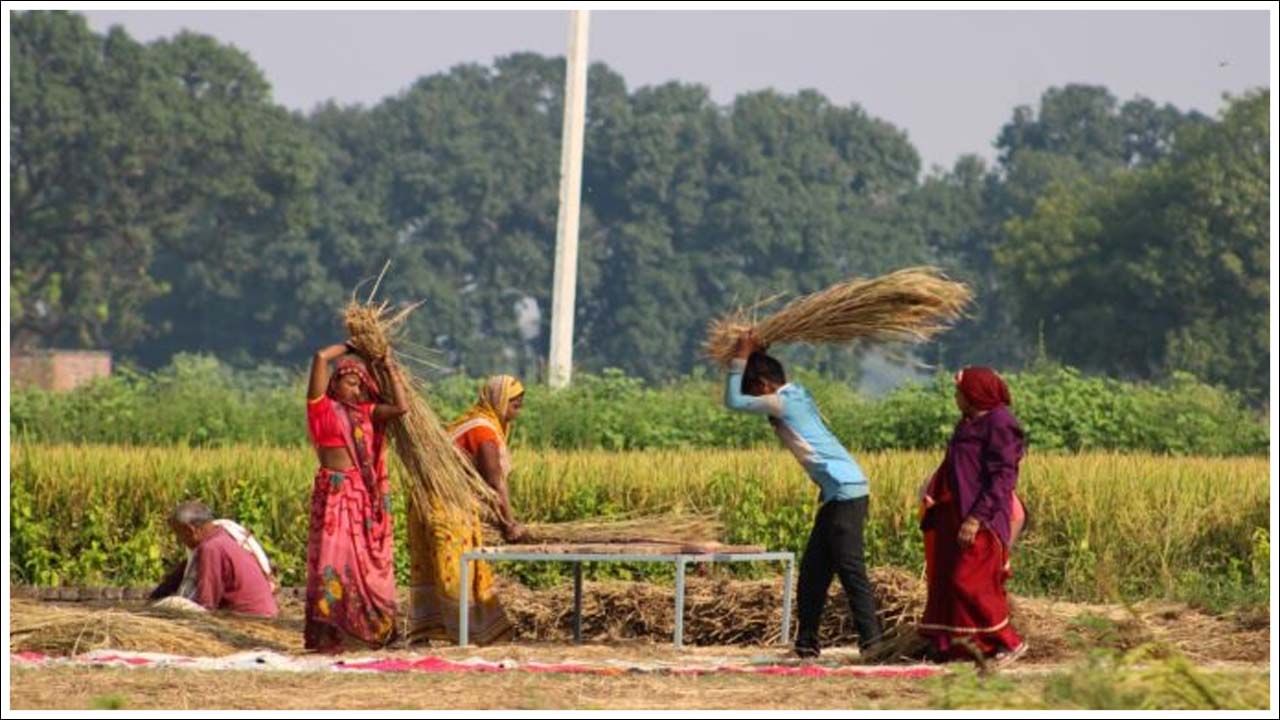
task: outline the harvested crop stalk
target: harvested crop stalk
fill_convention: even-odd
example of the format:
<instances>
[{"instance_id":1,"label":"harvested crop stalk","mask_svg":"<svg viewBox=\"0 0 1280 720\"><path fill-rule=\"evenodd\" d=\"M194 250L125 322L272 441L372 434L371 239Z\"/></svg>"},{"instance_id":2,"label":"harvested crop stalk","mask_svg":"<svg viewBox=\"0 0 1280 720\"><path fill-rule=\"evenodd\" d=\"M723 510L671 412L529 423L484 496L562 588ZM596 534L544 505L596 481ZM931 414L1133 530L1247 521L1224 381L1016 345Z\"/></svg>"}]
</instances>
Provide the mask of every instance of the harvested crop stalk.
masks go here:
<instances>
[{"instance_id":1,"label":"harvested crop stalk","mask_svg":"<svg viewBox=\"0 0 1280 720\"><path fill-rule=\"evenodd\" d=\"M423 396L424 383L392 358L385 365L369 362L375 359L387 358L403 330L404 321L419 303L392 311L388 303L373 304L372 295L364 304L353 300L345 309L344 320L354 348L368 363L381 387L390 387L391 373L395 374L409 406L409 413L388 425L387 429L397 456L404 470L411 506L425 522L432 522L431 513L445 513L461 518L492 517L496 496L493 490L459 452L440 420Z\"/></svg>"},{"instance_id":2,"label":"harvested crop stalk","mask_svg":"<svg viewBox=\"0 0 1280 720\"><path fill-rule=\"evenodd\" d=\"M626 516L551 523L532 523L527 526L528 538L524 543L655 543L684 544L717 543L723 539L723 524L712 514L701 514L668 513L630 517ZM495 531L486 530L486 544L500 544L500 538Z\"/></svg>"},{"instance_id":3,"label":"harvested crop stalk","mask_svg":"<svg viewBox=\"0 0 1280 720\"><path fill-rule=\"evenodd\" d=\"M732 360L736 339L745 331L752 330L765 345L800 342L820 344L840 344L855 341L882 342L917 342L927 340L944 330L961 315L973 296L966 285L950 280L934 267L914 267L869 279L853 279L796 299L762 320L755 321L752 314L769 301L737 310L711 322L703 348L708 357L724 366Z\"/></svg>"}]
</instances>

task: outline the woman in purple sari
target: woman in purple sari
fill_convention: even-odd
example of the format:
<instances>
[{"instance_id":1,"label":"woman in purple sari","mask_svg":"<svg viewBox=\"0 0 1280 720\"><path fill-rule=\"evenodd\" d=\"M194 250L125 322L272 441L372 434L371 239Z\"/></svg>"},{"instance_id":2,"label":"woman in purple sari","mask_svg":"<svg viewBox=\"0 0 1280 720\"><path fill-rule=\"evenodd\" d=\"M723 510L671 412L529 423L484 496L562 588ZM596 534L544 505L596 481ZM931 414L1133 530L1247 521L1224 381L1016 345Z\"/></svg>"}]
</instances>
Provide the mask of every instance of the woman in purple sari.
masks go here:
<instances>
[{"instance_id":1,"label":"woman in purple sari","mask_svg":"<svg viewBox=\"0 0 1280 720\"><path fill-rule=\"evenodd\" d=\"M922 496L928 599L919 631L932 641L934 652L941 657L996 657L1001 662L1010 662L1024 653L1027 646L1010 623L1008 599L1005 586L1009 573L1009 550L1024 522L1025 511L1015 492L1024 445L1023 431L1008 406L1012 402L1007 386L995 372L987 368L969 366L956 375L956 401L963 414L953 434L944 460L929 482Z\"/></svg>"}]
</instances>

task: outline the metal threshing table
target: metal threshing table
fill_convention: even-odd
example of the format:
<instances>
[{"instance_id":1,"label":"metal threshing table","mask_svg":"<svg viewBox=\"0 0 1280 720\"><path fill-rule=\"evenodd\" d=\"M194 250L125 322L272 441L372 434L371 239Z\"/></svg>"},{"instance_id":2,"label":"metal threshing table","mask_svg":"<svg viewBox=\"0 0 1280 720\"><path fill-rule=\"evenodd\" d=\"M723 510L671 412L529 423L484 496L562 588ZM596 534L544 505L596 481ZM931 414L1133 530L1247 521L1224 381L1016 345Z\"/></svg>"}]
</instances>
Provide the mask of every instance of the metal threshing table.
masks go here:
<instances>
[{"instance_id":1,"label":"metal threshing table","mask_svg":"<svg viewBox=\"0 0 1280 720\"><path fill-rule=\"evenodd\" d=\"M789 637L794 577L794 554L790 552L767 552L755 547L739 548L724 546L704 551L690 551L690 547L672 543L667 547L653 543L613 544L599 543L594 544L551 546L500 546L465 552L460 559L459 644L465 647L469 641L469 566L472 561L504 562L508 561L572 563L574 572L574 642L582 642L582 562L669 562L675 565L675 612L674 647L681 648L683 643L686 566L691 563L730 562L782 562L785 566L781 624L781 640L785 645Z\"/></svg>"}]
</instances>

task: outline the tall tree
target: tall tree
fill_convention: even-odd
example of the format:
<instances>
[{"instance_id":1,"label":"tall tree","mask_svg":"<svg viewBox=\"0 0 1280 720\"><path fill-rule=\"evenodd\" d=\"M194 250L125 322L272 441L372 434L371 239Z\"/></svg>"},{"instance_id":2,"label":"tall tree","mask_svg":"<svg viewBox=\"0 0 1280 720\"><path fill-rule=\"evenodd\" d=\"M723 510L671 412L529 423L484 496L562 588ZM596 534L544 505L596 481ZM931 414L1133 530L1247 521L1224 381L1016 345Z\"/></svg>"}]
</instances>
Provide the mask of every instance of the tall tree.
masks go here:
<instances>
[{"instance_id":1,"label":"tall tree","mask_svg":"<svg viewBox=\"0 0 1280 720\"><path fill-rule=\"evenodd\" d=\"M1037 202L1034 213L1008 222L1009 243L996 254L1000 266L1014 282L1015 308L1024 328L1043 327L1046 346L1054 356L1089 369L1146 378L1157 377L1170 370L1187 369L1260 399L1268 387L1267 323L1269 227L1269 93L1263 92L1233 100L1219 123L1186 129L1163 161L1137 171L1116 173L1100 184L1081 180L1058 184Z\"/></svg>"},{"instance_id":2,"label":"tall tree","mask_svg":"<svg viewBox=\"0 0 1280 720\"><path fill-rule=\"evenodd\" d=\"M585 173L586 201L602 225L601 283L589 300L581 336L586 340L584 358L589 369L613 365L644 377L660 377L688 364L696 338L688 330L706 312L697 275L705 249L699 234L709 200L708 176L712 141L720 117L705 87L670 83L640 90L605 109L607 120L588 136Z\"/></svg>"},{"instance_id":3,"label":"tall tree","mask_svg":"<svg viewBox=\"0 0 1280 720\"><path fill-rule=\"evenodd\" d=\"M1040 200L1058 186L1089 187L1106 181L1112 174L1147 167L1167 157L1173 150L1178 134L1208 122L1204 116L1138 97L1121 104L1104 86L1070 85L1047 89L1037 108L1019 107L997 136L999 163L988 172L973 159L962 158L950 172L924 181L914 199L919 211L934 216L924 221L930 245L943 263L974 284L978 298L973 316L940 341L940 360L946 364L979 363L1018 367L1039 353L1040 324L1019 322L1019 311L1025 299L1012 291L1019 282L993 260L1008 240L1004 223L1033 214Z\"/></svg>"},{"instance_id":4,"label":"tall tree","mask_svg":"<svg viewBox=\"0 0 1280 720\"><path fill-rule=\"evenodd\" d=\"M15 343L106 347L158 365L177 351L207 351L243 361L284 358L297 350L300 332L293 321L298 289L324 275L304 237L310 222L319 159L303 126L273 102L261 72L243 52L191 33L143 46L117 27L100 36L91 32L81 16L55 12L15 13L11 53L14 61L11 191L14 250L12 323Z\"/></svg>"},{"instance_id":5,"label":"tall tree","mask_svg":"<svg viewBox=\"0 0 1280 720\"><path fill-rule=\"evenodd\" d=\"M91 32L81 16L59 12L27 12L12 14L10 55L12 71L10 144L12 334L16 345L69 345L112 348L127 347L148 332L141 308L167 289L149 273L157 236L182 223L168 199L168 178L160 171L165 159L171 119L156 94L163 77L145 49L116 27L102 37Z\"/></svg>"},{"instance_id":6,"label":"tall tree","mask_svg":"<svg viewBox=\"0 0 1280 720\"><path fill-rule=\"evenodd\" d=\"M698 345L708 317L771 293L808 293L839 279L932 260L976 285L975 316L928 351L927 360L1017 365L1029 358L1041 328L1053 356L1100 370L1149 377L1183 368L1258 396L1267 359L1264 326L1266 251L1266 100L1238 98L1218 122L1140 97L1122 103L1103 87L1072 85L1047 90L1036 108L1017 108L996 139L1000 160L991 168L973 156L921 181L919 156L903 132L854 105L837 107L815 91L747 93L721 108L703 86L675 83L629 90L619 74L598 63L590 69L575 361L587 370L615 367L655 380L698 366ZM546 348L557 211L564 61L525 53L432 75L372 107L324 105L303 117L276 106L262 72L245 53L190 32L143 46L117 28L98 36L75 14L32 12L13 14L11 159L13 340L17 343L106 347L157 365L179 351L206 351L241 364L298 361L319 337L339 332L335 315L354 287L392 260L383 298L427 301L411 322L410 337L443 353L428 359L475 374L501 370L537 375ZM852 378L858 376L858 353L792 350L789 359Z\"/></svg>"},{"instance_id":7,"label":"tall tree","mask_svg":"<svg viewBox=\"0 0 1280 720\"><path fill-rule=\"evenodd\" d=\"M304 328L298 324L299 308L311 298L305 292L314 283L323 283L326 273L307 234L314 220L317 177L322 160L314 142L300 122L272 101L268 83L247 54L205 36L183 33L150 46L164 81L159 99L173 117L164 171L171 179L170 202L184 222L160 236L152 274L167 286L182 289L151 302L147 318L164 333L139 355L153 364L178 351L215 352L239 364L258 359L277 361L296 356L304 349Z\"/></svg>"},{"instance_id":8,"label":"tall tree","mask_svg":"<svg viewBox=\"0 0 1280 720\"><path fill-rule=\"evenodd\" d=\"M388 290L424 299L430 311L416 314L413 331L443 351L448 362L476 374L501 369L531 369L542 348L529 342L527 328L521 327L522 311L532 299L544 313L548 307L558 194L558 153L564 62L531 54L518 54L498 60L492 69L469 64L419 81L410 91L375 108L375 123L390 150L385 171L388 219L394 233L396 271ZM579 293L589 294L595 278L594 243L584 242L579 262ZM582 236L590 238L597 230L589 211L582 222Z\"/></svg>"},{"instance_id":9,"label":"tall tree","mask_svg":"<svg viewBox=\"0 0 1280 720\"><path fill-rule=\"evenodd\" d=\"M816 92L806 90L792 97L766 91L739 96L731 108L714 145L711 198L702 238L708 250L705 278L715 291L707 294L707 315L778 292L809 293L850 275L868 275L924 260L928 252L919 238L900 232L900 202L914 186L919 169L919 156L901 130L870 116L858 106L836 107ZM829 371L852 375L857 373L847 354L803 351L794 357ZM688 331L700 334L702 322Z\"/></svg>"}]
</instances>

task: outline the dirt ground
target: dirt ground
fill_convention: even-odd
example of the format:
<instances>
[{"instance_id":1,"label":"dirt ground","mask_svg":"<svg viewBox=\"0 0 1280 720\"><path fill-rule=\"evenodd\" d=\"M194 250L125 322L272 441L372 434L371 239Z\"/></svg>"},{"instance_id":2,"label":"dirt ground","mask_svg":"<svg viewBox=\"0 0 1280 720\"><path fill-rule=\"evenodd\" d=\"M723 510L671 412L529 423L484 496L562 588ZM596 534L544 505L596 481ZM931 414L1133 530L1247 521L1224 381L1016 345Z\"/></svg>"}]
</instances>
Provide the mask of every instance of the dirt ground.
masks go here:
<instances>
[{"instance_id":1,"label":"dirt ground","mask_svg":"<svg viewBox=\"0 0 1280 720\"><path fill-rule=\"evenodd\" d=\"M1247 686L1246 699L1232 706L1265 706L1270 650L1270 617L1258 612L1213 617L1179 605L1151 603L1129 608L1018 598L1013 620L1032 648L1022 662L1000 673L994 685L972 685L968 668L949 669L943 676L922 679L711 674L694 677L635 673L609 676L514 672L365 674L64 667L11 667L11 707L15 709L627 709L860 709L1021 706L1038 701L1049 683L1063 684L1062 674L1084 666L1093 651L1157 648L1156 656L1175 654L1191 662L1197 671ZM133 602L53 603L18 598L9 603L13 650L34 650L53 655L70 655L101 647L182 654L223 655L254 648L292 654L301 652L301 605L292 599L282 604L283 617L271 623L210 615L196 618L158 615ZM786 649L776 643L672 647L665 622L619 622L592 614L620 613L624 599L644 595L638 588L588 587L599 599L587 606L588 645L567 644L568 624L564 612L529 607L560 605L563 597L531 593L512 601L520 635L513 644L481 648L433 647L393 648L384 655L428 654L454 660L473 659L550 662L620 660L668 662L785 660ZM858 664L858 654L840 640L842 620L837 616L826 630L837 637L823 661L834 664ZM691 643L699 642L699 624L692 623ZM843 613L838 602L829 614Z\"/></svg>"},{"instance_id":2,"label":"dirt ground","mask_svg":"<svg viewBox=\"0 0 1280 720\"><path fill-rule=\"evenodd\" d=\"M60 668L43 670L14 669L11 679L13 709L107 709L114 704L127 709L447 709L451 710L502 709L523 710L568 709L590 710L703 709L757 709L924 708L930 695L917 680L825 679L723 676L688 677L531 675L522 673L443 675L340 675L111 669L93 670Z\"/></svg>"},{"instance_id":3,"label":"dirt ground","mask_svg":"<svg viewBox=\"0 0 1280 720\"><path fill-rule=\"evenodd\" d=\"M1060 667L1041 664L1009 670L991 684L948 692L946 676L928 679L831 677L821 678L721 675L695 677L644 675L603 676L509 673L423 674L364 674L200 671L105 668L12 668L10 705L14 709L260 709L293 710L339 709L530 710L681 710L704 709L781 710L918 709L934 707L1037 707L1025 698L1038 698ZM1235 707L1265 708L1269 675L1264 664L1214 667L1211 672L1249 684L1254 703ZM976 696L975 687L992 688Z\"/></svg>"}]
</instances>

